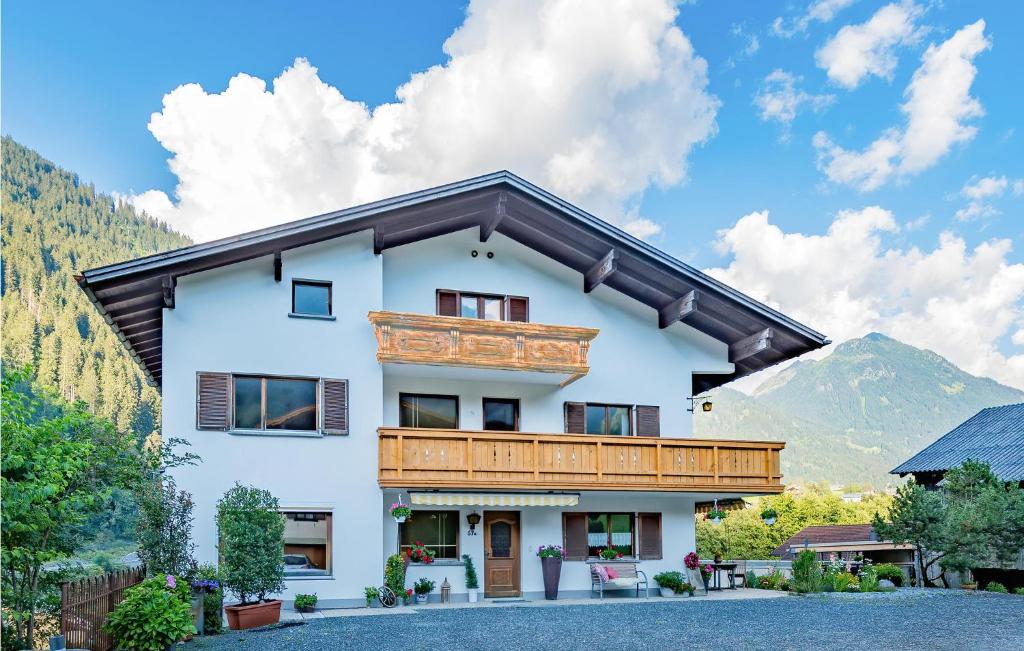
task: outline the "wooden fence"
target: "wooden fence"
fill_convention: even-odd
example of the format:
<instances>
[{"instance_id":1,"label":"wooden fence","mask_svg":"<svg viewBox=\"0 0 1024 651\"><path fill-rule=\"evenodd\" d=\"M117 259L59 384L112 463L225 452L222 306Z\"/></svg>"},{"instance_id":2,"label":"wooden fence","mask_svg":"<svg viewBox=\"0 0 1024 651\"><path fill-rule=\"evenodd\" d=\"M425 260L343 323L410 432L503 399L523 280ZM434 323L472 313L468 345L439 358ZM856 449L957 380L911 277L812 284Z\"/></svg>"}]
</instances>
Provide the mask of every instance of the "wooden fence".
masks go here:
<instances>
[{"instance_id":1,"label":"wooden fence","mask_svg":"<svg viewBox=\"0 0 1024 651\"><path fill-rule=\"evenodd\" d=\"M124 593L127 589L143 581L145 577L145 567L112 572L102 576L88 578L62 584L61 592L61 633L66 637L66 647L71 648L89 649L93 651L108 651L113 648L113 641L101 628L107 617L123 599Z\"/></svg>"}]
</instances>

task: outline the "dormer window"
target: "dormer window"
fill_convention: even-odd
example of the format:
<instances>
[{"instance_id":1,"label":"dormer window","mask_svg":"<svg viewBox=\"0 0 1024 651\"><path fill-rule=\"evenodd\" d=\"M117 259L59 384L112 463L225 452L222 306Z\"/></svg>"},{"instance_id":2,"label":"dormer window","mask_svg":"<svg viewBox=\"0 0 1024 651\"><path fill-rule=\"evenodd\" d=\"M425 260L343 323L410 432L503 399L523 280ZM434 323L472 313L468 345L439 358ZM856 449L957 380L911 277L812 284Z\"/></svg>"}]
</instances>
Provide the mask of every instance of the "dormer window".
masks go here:
<instances>
[{"instance_id":1,"label":"dormer window","mask_svg":"<svg viewBox=\"0 0 1024 651\"><path fill-rule=\"evenodd\" d=\"M485 294L447 290L437 290L437 314L441 316L453 316L488 320L529 322L529 299L525 297L494 294Z\"/></svg>"},{"instance_id":2,"label":"dormer window","mask_svg":"<svg viewBox=\"0 0 1024 651\"><path fill-rule=\"evenodd\" d=\"M328 281L300 280L293 280L292 287L292 314L298 316L327 317L332 316L332 283Z\"/></svg>"}]
</instances>

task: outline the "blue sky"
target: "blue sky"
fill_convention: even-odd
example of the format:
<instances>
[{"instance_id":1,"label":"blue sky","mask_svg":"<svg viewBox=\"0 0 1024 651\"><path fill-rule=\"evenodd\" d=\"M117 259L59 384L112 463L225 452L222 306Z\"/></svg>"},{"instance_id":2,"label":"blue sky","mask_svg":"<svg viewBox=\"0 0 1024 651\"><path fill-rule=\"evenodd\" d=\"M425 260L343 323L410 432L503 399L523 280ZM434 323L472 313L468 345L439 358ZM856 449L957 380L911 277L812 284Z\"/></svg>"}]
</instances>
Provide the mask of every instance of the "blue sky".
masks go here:
<instances>
[{"instance_id":1,"label":"blue sky","mask_svg":"<svg viewBox=\"0 0 1024 651\"><path fill-rule=\"evenodd\" d=\"M789 29L823 1L742 3L699 1L676 6L675 27L692 45L692 54L678 53L661 31L657 46L670 55L659 72L697 71L697 80L677 79L689 95L669 101L661 88L643 92L590 96L580 89L576 107L554 107L562 122L532 115L538 132L560 133L591 117L584 108L608 100L613 112L595 120L593 133L604 133L640 116L659 125L632 134L591 171L596 185L613 185L617 168L627 172L646 164L629 149L685 161L685 179L655 180L661 159L623 191L585 190L573 197L570 184L528 173L552 162L511 154L507 163L498 155L455 149L452 155L510 169L622 225L641 219L655 226L644 233L654 244L841 339L875 328L940 352L972 371L1024 386L1024 219L1024 126L1021 122L1024 4L1015 2L895 2L831 0L838 8L829 20L807 20L805 30L780 36L773 21ZM430 78L436 97L457 102L450 80L477 83L472 66L457 73L442 45L462 25L456 60L495 54L498 67L518 54L515 41L501 43L494 34L543 31L552 25L511 5L475 4L468 20L466 3L129 3L45 3L14 1L3 4L2 131L106 190L130 196L160 190L178 204L138 203L193 234L225 203L200 194L221 183L238 196L255 180L210 177L210 172L247 157L215 159L203 143L222 149L244 144L245 134L220 136L226 125L204 120L231 79L242 72L270 83L303 57L317 70L302 77L306 88L331 88L367 108L396 102L396 89L432 66L448 67L448 79ZM956 121L970 133L920 169L892 174L870 191L828 168L836 153L813 143L819 131L844 152L859 152L909 121L902 107L929 46L939 47L982 18L984 47L966 57L969 98L981 107ZM911 16L909 31L882 51L888 70L859 78L852 89L837 82L815 56L844 29L865 25L890 4ZM532 60L600 77L605 38L589 42L574 34L587 56L559 47L535 49ZM766 119L754 98L772 89L767 77L782 70L803 99L790 120ZM969 328L944 324L932 337L912 333L933 328L943 309L975 299L985 310ZM189 82L201 85L204 94L180 97L192 103L167 114L160 140L147 127L167 94ZM197 207L187 209L174 194L180 179L167 166L173 155L192 173ZM376 180L323 200L346 203L394 186ZM519 95L524 108L551 100L527 81ZM841 211L853 212L854 235L829 234ZM281 131L303 141L316 136L317 127L288 123ZM314 210L306 204L282 200L279 213L290 219ZM634 43L609 43L609 58L628 58ZM493 124L516 116L489 105L480 109ZM548 137L529 144L537 151L573 146ZM602 16L587 11L576 18L600 34ZM609 78L636 70L613 62L607 64ZM342 146L335 140L309 144L310 152ZM261 224L234 221L216 234ZM658 26L658 12L652 11L636 24ZM987 189L963 190L983 179L992 180ZM865 264L861 279L844 266ZM663 138L674 145L654 148L649 141ZM794 261L788 268L775 268L779 258ZM974 218L956 218L973 204ZM470 112L480 96L465 95ZM974 345L947 343L950 338L970 340ZM352 157L328 153L325 162ZM833 282L807 277L842 276ZM563 63L550 52L568 52Z\"/></svg>"}]
</instances>

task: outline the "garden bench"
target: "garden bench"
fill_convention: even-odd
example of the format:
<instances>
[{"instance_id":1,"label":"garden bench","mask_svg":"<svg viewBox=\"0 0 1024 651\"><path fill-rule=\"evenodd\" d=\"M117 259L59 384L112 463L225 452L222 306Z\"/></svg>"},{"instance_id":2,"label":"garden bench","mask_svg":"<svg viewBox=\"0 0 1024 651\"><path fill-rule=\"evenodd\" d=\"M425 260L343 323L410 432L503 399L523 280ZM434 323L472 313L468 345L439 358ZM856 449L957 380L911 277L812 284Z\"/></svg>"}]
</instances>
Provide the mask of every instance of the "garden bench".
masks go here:
<instances>
[{"instance_id":1,"label":"garden bench","mask_svg":"<svg viewBox=\"0 0 1024 651\"><path fill-rule=\"evenodd\" d=\"M639 598L642 586L644 597L648 596L648 581L645 573L637 568L638 564L634 562L621 562L591 563L592 592L598 591L602 600L605 590L616 590L635 589L637 598ZM617 575L617 579L606 578L598 571L598 566L611 567Z\"/></svg>"}]
</instances>

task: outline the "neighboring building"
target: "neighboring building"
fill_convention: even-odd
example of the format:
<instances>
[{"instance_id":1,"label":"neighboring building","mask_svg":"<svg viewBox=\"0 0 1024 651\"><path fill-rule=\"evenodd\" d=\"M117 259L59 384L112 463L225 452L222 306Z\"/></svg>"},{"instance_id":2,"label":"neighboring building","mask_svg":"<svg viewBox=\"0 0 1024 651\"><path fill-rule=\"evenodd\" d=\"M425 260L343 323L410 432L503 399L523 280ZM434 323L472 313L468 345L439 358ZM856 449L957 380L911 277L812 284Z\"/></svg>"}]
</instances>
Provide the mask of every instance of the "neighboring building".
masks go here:
<instances>
[{"instance_id":1,"label":"neighboring building","mask_svg":"<svg viewBox=\"0 0 1024 651\"><path fill-rule=\"evenodd\" d=\"M971 460L987 463L994 474L1003 481L1024 482L1024 403L985 408L891 471L901 477L911 474L919 484L932 488L937 486L947 470L960 466L964 461Z\"/></svg>"},{"instance_id":2,"label":"neighboring building","mask_svg":"<svg viewBox=\"0 0 1024 651\"><path fill-rule=\"evenodd\" d=\"M808 526L792 536L773 551L772 555L785 560L792 560L801 550L808 549L814 551L820 560L826 561L833 557L852 562L858 555L875 563L892 563L900 565L909 571L913 566L913 550L911 545L901 545L888 541L880 540L871 524L853 524L851 525L832 525Z\"/></svg>"},{"instance_id":3,"label":"neighboring building","mask_svg":"<svg viewBox=\"0 0 1024 651\"><path fill-rule=\"evenodd\" d=\"M268 489L279 498L286 519L286 600L301 592L317 592L323 606L361 603L364 586L381 584L384 559L418 539L437 552L437 564L410 567L409 583L422 575L450 582L455 599L466 599L461 554L474 557L485 596L539 596L543 590L538 545L561 542L568 549L560 589L566 597L590 594L589 560L607 546L640 560L649 578L662 569L679 569L683 555L695 548L695 503L782 492L778 442L693 440L689 397L830 343L825 337L505 171L237 236L88 271L78 281L163 395L163 435L186 438L203 463L173 470L176 481L195 498L195 536L199 561L216 561L215 504L237 480ZM400 527L387 511L399 498L412 505L414 517Z\"/></svg>"}]
</instances>

